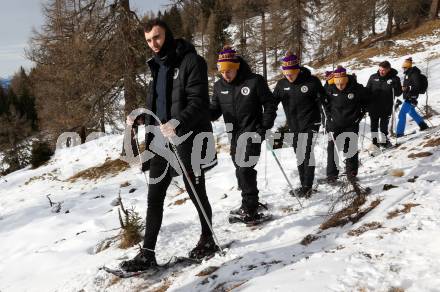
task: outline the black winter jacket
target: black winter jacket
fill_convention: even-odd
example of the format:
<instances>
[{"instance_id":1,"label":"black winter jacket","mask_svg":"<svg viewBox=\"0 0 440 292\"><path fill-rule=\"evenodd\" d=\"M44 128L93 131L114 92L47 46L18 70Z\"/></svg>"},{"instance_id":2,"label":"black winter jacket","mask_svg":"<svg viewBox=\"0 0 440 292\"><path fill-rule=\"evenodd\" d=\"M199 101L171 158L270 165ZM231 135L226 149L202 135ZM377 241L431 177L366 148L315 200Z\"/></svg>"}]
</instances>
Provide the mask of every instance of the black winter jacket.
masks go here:
<instances>
[{"instance_id":1,"label":"black winter jacket","mask_svg":"<svg viewBox=\"0 0 440 292\"><path fill-rule=\"evenodd\" d=\"M248 64L240 57L240 66L236 78L229 84L222 78L215 82L210 108L211 116L212 121L217 120L222 114L224 119L225 123L232 123L233 127L232 133L231 150L233 153L239 134L246 132L256 132L263 136L265 131L273 126L276 115L276 104L272 93L269 88L265 79L259 74L252 73Z\"/></svg>"},{"instance_id":2,"label":"black winter jacket","mask_svg":"<svg viewBox=\"0 0 440 292\"><path fill-rule=\"evenodd\" d=\"M387 75L382 77L378 72L370 76L366 87L371 95L368 110L371 116L380 117L387 116L391 116L394 99L392 99L401 95L402 91L400 79L397 75L398 73L395 69L391 69L391 70Z\"/></svg>"},{"instance_id":3,"label":"black winter jacket","mask_svg":"<svg viewBox=\"0 0 440 292\"><path fill-rule=\"evenodd\" d=\"M281 101L285 112L289 128L291 132L308 132L312 130L318 131L321 120L320 111L321 101L325 96L325 91L319 79L311 74L310 70L302 66L300 73L296 80L292 84L285 78L278 81L274 90L274 96L278 104Z\"/></svg>"},{"instance_id":4,"label":"black winter jacket","mask_svg":"<svg viewBox=\"0 0 440 292\"><path fill-rule=\"evenodd\" d=\"M406 89L403 93L403 97L405 100L410 99L414 97L417 98L419 94L420 89L422 85L421 82L422 82L420 77L421 73L420 69L416 67L411 67L404 73L404 77L403 86L407 88Z\"/></svg>"},{"instance_id":5,"label":"black winter jacket","mask_svg":"<svg viewBox=\"0 0 440 292\"><path fill-rule=\"evenodd\" d=\"M208 85L207 72L207 65L204 59L198 55L193 45L182 39L175 39L175 50L166 57L167 65L171 68L168 70L167 97L170 102L167 101L169 117L171 119L177 119L180 123L176 130L177 136L181 137L192 131L192 135L181 144L176 147L188 171L192 171L191 162L191 155L193 147L193 140L196 135L203 132L212 135L212 126L210 122ZM152 85L146 99L146 108L156 113L156 108L155 81L157 80L158 66L154 59L150 59L148 62L153 78ZM215 144L208 144L205 139L202 156L203 157L208 146L215 154ZM155 125L155 120L151 115L144 116L146 125ZM208 168L214 166L217 162L216 158L214 160L203 165L202 168ZM152 135L147 135L147 146L151 141Z\"/></svg>"},{"instance_id":6,"label":"black winter jacket","mask_svg":"<svg viewBox=\"0 0 440 292\"><path fill-rule=\"evenodd\" d=\"M327 97L324 103L324 107L327 115L327 130L336 132L339 131L348 131L352 129L357 129L360 122L366 111L368 105L369 97L368 91L351 76L349 76L349 81L345 89L341 91L334 84L330 85Z\"/></svg>"}]
</instances>

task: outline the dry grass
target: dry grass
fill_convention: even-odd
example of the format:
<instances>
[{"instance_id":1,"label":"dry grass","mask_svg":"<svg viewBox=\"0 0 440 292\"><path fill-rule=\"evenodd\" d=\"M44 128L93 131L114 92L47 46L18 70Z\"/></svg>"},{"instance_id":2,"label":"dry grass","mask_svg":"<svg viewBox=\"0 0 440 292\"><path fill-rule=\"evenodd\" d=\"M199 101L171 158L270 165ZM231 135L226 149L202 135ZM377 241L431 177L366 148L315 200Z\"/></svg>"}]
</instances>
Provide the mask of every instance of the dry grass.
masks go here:
<instances>
[{"instance_id":1,"label":"dry grass","mask_svg":"<svg viewBox=\"0 0 440 292\"><path fill-rule=\"evenodd\" d=\"M130 186L131 184L127 181L121 184L120 185L121 188Z\"/></svg>"},{"instance_id":2,"label":"dry grass","mask_svg":"<svg viewBox=\"0 0 440 292\"><path fill-rule=\"evenodd\" d=\"M56 174L58 170L53 170L53 171L46 173L43 174L39 176L32 177L24 183L24 185L28 185L33 182L36 181L41 180L45 180L60 181L60 180L56 175Z\"/></svg>"},{"instance_id":3,"label":"dry grass","mask_svg":"<svg viewBox=\"0 0 440 292\"><path fill-rule=\"evenodd\" d=\"M360 227L356 229L348 231L348 235L353 236L359 236L364 233L368 231L377 229L382 228L382 224L378 222L369 222L371 223L366 223L364 224Z\"/></svg>"},{"instance_id":4,"label":"dry grass","mask_svg":"<svg viewBox=\"0 0 440 292\"><path fill-rule=\"evenodd\" d=\"M433 138L429 140L422 146L425 147L433 147L440 146L440 138Z\"/></svg>"},{"instance_id":5,"label":"dry grass","mask_svg":"<svg viewBox=\"0 0 440 292\"><path fill-rule=\"evenodd\" d=\"M402 288L398 287L392 287L390 288L389 288L388 292L404 292L406 291Z\"/></svg>"},{"instance_id":6,"label":"dry grass","mask_svg":"<svg viewBox=\"0 0 440 292\"><path fill-rule=\"evenodd\" d=\"M129 168L129 164L126 162L119 159L114 160L108 160L103 164L99 166L89 168L78 173L66 180L73 183L79 179L94 180L107 176L115 176Z\"/></svg>"},{"instance_id":7,"label":"dry grass","mask_svg":"<svg viewBox=\"0 0 440 292\"><path fill-rule=\"evenodd\" d=\"M116 284L121 281L121 278L113 275L110 281L107 286L107 288L108 288Z\"/></svg>"},{"instance_id":8,"label":"dry grass","mask_svg":"<svg viewBox=\"0 0 440 292\"><path fill-rule=\"evenodd\" d=\"M162 284L158 287L151 290L151 292L166 292L168 290L172 283L169 279L165 279ZM143 290L141 291L146 291L144 290Z\"/></svg>"},{"instance_id":9,"label":"dry grass","mask_svg":"<svg viewBox=\"0 0 440 292\"><path fill-rule=\"evenodd\" d=\"M411 159L419 158L428 157L434 154L430 152L420 152L418 153L412 153L408 155L408 158L413 158Z\"/></svg>"},{"instance_id":10,"label":"dry grass","mask_svg":"<svg viewBox=\"0 0 440 292\"><path fill-rule=\"evenodd\" d=\"M212 291L215 292L228 292L232 291L237 288L241 286L248 281L241 281L243 282L236 283L231 285L230 283L222 283L216 286Z\"/></svg>"},{"instance_id":11,"label":"dry grass","mask_svg":"<svg viewBox=\"0 0 440 292\"><path fill-rule=\"evenodd\" d=\"M382 34L365 39L363 43L359 45L353 45L348 48L344 48L345 56L340 59L335 61L337 64L351 60L356 60L356 65L351 69L357 69L368 66L377 65L368 59L380 55L400 56L409 55L419 52L424 51L426 46L434 45L431 43L425 43L425 47L419 43L414 42L414 45L405 45L391 44L391 42L398 40L414 41L421 37L432 36L437 34L440 27L440 20L435 20L433 21L428 21L422 24L417 29L408 29L399 34L395 34L391 39L385 39L384 35ZM321 63L315 62L311 64L312 67L330 65L333 58L324 58L330 62ZM382 46L377 45L382 41L387 42ZM430 56L430 59L437 57L435 56Z\"/></svg>"},{"instance_id":12,"label":"dry grass","mask_svg":"<svg viewBox=\"0 0 440 292\"><path fill-rule=\"evenodd\" d=\"M177 200L175 202L170 204L169 206L172 205L178 205L176 206L182 205L188 200L190 199L188 198L185 198Z\"/></svg>"},{"instance_id":13,"label":"dry grass","mask_svg":"<svg viewBox=\"0 0 440 292\"><path fill-rule=\"evenodd\" d=\"M218 270L220 268L217 266L210 266L206 268L201 271L197 274L196 275L196 276L201 277L210 275Z\"/></svg>"},{"instance_id":14,"label":"dry grass","mask_svg":"<svg viewBox=\"0 0 440 292\"><path fill-rule=\"evenodd\" d=\"M365 204L366 200L365 196L358 196L346 207L341 210L337 212L327 220L321 224L320 229L323 230L334 227L344 226L346 224L350 222L355 223L357 222L368 213L379 205L381 201L380 199L377 199L369 204L371 205L364 209L360 208Z\"/></svg>"},{"instance_id":15,"label":"dry grass","mask_svg":"<svg viewBox=\"0 0 440 292\"><path fill-rule=\"evenodd\" d=\"M319 239L321 236L316 235L312 234L307 235L304 239L301 239L303 240L299 243L302 245L306 246Z\"/></svg>"},{"instance_id":16,"label":"dry grass","mask_svg":"<svg viewBox=\"0 0 440 292\"><path fill-rule=\"evenodd\" d=\"M391 176L398 177L403 177L404 175L404 171L400 169L393 169L392 170L391 169L389 173Z\"/></svg>"},{"instance_id":17,"label":"dry grass","mask_svg":"<svg viewBox=\"0 0 440 292\"><path fill-rule=\"evenodd\" d=\"M408 204L403 204L404 208L400 210L398 209L394 211L389 212L387 216L387 219L392 219L402 214L406 214L410 212L412 208L420 205L421 204L410 203L406 203Z\"/></svg>"}]
</instances>

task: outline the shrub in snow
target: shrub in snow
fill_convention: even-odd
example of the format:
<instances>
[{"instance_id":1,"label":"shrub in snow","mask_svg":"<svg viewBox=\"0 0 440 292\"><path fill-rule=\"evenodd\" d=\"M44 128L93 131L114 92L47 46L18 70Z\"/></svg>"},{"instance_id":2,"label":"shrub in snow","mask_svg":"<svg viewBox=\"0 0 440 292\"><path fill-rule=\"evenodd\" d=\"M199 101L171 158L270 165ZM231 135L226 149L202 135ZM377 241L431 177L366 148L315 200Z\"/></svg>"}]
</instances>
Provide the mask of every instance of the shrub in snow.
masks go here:
<instances>
[{"instance_id":1,"label":"shrub in snow","mask_svg":"<svg viewBox=\"0 0 440 292\"><path fill-rule=\"evenodd\" d=\"M44 141L40 141L38 142L34 142L32 146L31 155L31 164L33 169L37 168L42 165L46 162L50 160L51 157L54 153L50 146L48 142Z\"/></svg>"}]
</instances>

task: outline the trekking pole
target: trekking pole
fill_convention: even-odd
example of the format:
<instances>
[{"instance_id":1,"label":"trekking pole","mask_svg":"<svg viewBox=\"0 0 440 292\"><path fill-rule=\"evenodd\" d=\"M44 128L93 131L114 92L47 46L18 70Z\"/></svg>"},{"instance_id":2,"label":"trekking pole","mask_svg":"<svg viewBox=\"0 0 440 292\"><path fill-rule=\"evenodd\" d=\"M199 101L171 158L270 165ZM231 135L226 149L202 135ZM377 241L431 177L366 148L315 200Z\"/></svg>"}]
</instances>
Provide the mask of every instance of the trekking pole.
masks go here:
<instances>
[{"instance_id":1,"label":"trekking pole","mask_svg":"<svg viewBox=\"0 0 440 292\"><path fill-rule=\"evenodd\" d=\"M264 158L265 162L264 177L265 181L265 189L266 189L268 185L267 174L267 150L266 148L265 155L265 160ZM267 141L263 142L267 145Z\"/></svg>"},{"instance_id":2,"label":"trekking pole","mask_svg":"<svg viewBox=\"0 0 440 292\"><path fill-rule=\"evenodd\" d=\"M291 194L297 199L299 204L302 209L303 207L303 206L300 201L296 195L294 191L294 189L283 168L280 162L273 149L274 148L270 149L268 144L266 144L268 150L271 151L272 154L277 164L283 175L289 186L291 190Z\"/></svg>"},{"instance_id":3,"label":"trekking pole","mask_svg":"<svg viewBox=\"0 0 440 292\"><path fill-rule=\"evenodd\" d=\"M137 134L133 128L132 127L132 131L134 135L135 139L135 141L138 153L139 161L140 161L141 171L143 173L145 180L147 188L148 191L149 183L146 173L142 171L142 161L141 156L139 143L138 141Z\"/></svg>"},{"instance_id":4,"label":"trekking pole","mask_svg":"<svg viewBox=\"0 0 440 292\"><path fill-rule=\"evenodd\" d=\"M391 125L390 134L393 135L395 134L394 130L395 116L395 107L396 101L394 87L392 87L393 103L391 119Z\"/></svg>"},{"instance_id":5,"label":"trekking pole","mask_svg":"<svg viewBox=\"0 0 440 292\"><path fill-rule=\"evenodd\" d=\"M429 111L428 98L429 98L428 93L428 87L426 90L426 95L425 110L425 114L427 118L429 116L429 112L427 111ZM427 60L426 77L428 80L429 76L429 57Z\"/></svg>"},{"instance_id":6,"label":"trekking pole","mask_svg":"<svg viewBox=\"0 0 440 292\"><path fill-rule=\"evenodd\" d=\"M361 152L363 151L364 145L365 136L366 126L366 116L365 114L362 120L364 120L363 129L361 141Z\"/></svg>"},{"instance_id":7,"label":"trekking pole","mask_svg":"<svg viewBox=\"0 0 440 292\"><path fill-rule=\"evenodd\" d=\"M207 215L194 186L191 179L190 178L186 168L177 150L177 147L171 142L172 138L168 138L168 143L171 147L176 157L184 175L187 180L199 206L201 210L205 220L213 236L213 238L216 244L219 248L220 249L220 253L223 254L224 252L219 242ZM159 123L161 127L163 125L160 121Z\"/></svg>"},{"instance_id":8,"label":"trekking pole","mask_svg":"<svg viewBox=\"0 0 440 292\"><path fill-rule=\"evenodd\" d=\"M432 127L434 127L433 123L432 123L428 117L425 117L425 118L431 126ZM423 114L423 112L420 107L416 106L415 106L419 111L422 116Z\"/></svg>"},{"instance_id":9,"label":"trekking pole","mask_svg":"<svg viewBox=\"0 0 440 292\"><path fill-rule=\"evenodd\" d=\"M334 136L332 132L328 132L329 135L330 133L330 136L334 144L335 150L336 148L336 153L339 161L341 161L341 156L340 158L339 150L336 143ZM321 106L323 110L323 113L325 117L326 122L328 120L327 117L325 110L322 104Z\"/></svg>"}]
</instances>

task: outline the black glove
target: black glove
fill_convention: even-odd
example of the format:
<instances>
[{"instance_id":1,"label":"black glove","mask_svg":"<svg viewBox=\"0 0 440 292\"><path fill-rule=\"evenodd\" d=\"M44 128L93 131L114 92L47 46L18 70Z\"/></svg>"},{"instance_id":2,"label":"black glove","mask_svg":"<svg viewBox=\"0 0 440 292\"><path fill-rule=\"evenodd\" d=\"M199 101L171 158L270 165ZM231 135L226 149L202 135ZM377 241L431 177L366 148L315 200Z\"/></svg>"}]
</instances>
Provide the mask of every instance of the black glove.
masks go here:
<instances>
[{"instance_id":1,"label":"black glove","mask_svg":"<svg viewBox=\"0 0 440 292\"><path fill-rule=\"evenodd\" d=\"M418 105L418 101L417 98L411 98L410 97L409 102L416 107Z\"/></svg>"},{"instance_id":2,"label":"black glove","mask_svg":"<svg viewBox=\"0 0 440 292\"><path fill-rule=\"evenodd\" d=\"M397 110L402 103L403 102L399 99L397 99L395 103L394 110Z\"/></svg>"},{"instance_id":3,"label":"black glove","mask_svg":"<svg viewBox=\"0 0 440 292\"><path fill-rule=\"evenodd\" d=\"M261 141L264 141L266 138L266 129L262 128L258 128L256 131L258 135L259 134L261 138Z\"/></svg>"}]
</instances>

